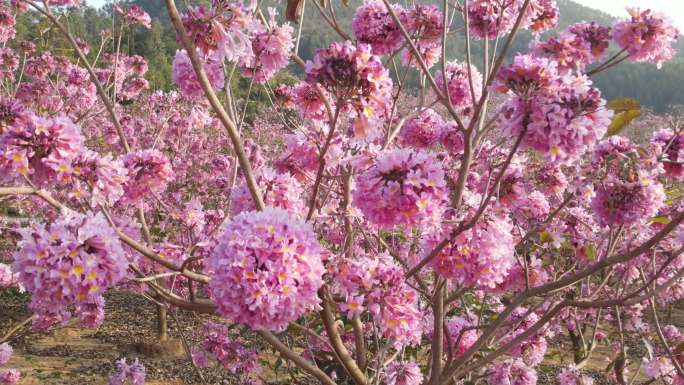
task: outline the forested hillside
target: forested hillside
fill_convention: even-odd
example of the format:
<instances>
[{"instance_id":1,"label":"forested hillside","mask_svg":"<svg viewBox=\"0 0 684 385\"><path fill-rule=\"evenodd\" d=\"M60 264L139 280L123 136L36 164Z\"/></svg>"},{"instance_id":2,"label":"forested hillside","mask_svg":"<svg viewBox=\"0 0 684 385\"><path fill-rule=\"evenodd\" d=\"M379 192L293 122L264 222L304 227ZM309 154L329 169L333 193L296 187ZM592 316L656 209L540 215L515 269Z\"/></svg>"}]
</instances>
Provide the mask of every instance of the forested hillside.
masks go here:
<instances>
[{"instance_id":1,"label":"forested hillside","mask_svg":"<svg viewBox=\"0 0 684 385\"><path fill-rule=\"evenodd\" d=\"M624 63L612 70L597 75L594 80L608 99L623 97L633 97L657 111L667 111L670 106L684 104L684 57L684 43L679 41L678 57L666 63L659 69L651 65ZM121 42L127 52L144 56L149 61L150 67L147 77L152 87L160 89L170 89L170 74L171 62L176 49L175 34L171 28L163 0L134 0L130 2L140 6L153 17L152 29L137 28L129 40ZM111 30L112 20L109 10L84 7L69 11L68 16L75 31L82 36L88 36L89 42L93 48L91 54L96 54L103 31ZM316 49L340 38L327 24L311 1L307 4L299 53L304 59L310 58ZM603 25L611 25L616 19L597 10L582 6L569 0L558 0L561 16L558 29L580 21L596 21ZM35 15L28 13L20 18L18 32L20 37L31 36L41 49L41 42L59 40L59 34L49 28L46 22L38 23ZM343 28L351 34L350 27L353 11L363 0L350 0L348 7L336 0L336 16ZM463 40L458 34L448 41L449 57L462 58L465 49ZM532 35L524 31L516 40L511 53L525 51ZM476 43L472 48L474 58L482 57L482 48ZM273 3L280 13L284 12L284 2L265 0ZM110 39L107 44L114 44L116 39Z\"/></svg>"}]
</instances>

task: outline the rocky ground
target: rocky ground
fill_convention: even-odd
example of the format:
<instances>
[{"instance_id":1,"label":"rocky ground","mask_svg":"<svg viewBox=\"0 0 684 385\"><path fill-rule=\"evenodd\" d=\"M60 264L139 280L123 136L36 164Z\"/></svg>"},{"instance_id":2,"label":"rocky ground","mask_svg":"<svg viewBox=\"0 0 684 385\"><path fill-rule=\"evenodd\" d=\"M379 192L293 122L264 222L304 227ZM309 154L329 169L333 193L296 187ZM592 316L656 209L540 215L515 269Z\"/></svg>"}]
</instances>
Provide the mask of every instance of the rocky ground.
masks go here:
<instances>
[{"instance_id":1,"label":"rocky ground","mask_svg":"<svg viewBox=\"0 0 684 385\"><path fill-rule=\"evenodd\" d=\"M10 341L16 351L8 366L19 369L23 375L22 385L105 385L107 377L115 371L115 361L123 357L130 359L138 358L146 366L148 385L215 384L237 384L236 379L226 372L207 369L202 370L203 382L187 358L183 337L191 346L198 342L203 319L192 313L177 310L174 315L183 328L178 328L173 316L169 316L169 339L160 345L156 336L156 307L147 299L130 293L114 291L106 296L106 315L104 324L98 330L81 328L76 324L71 324L47 333L37 333L25 328ZM26 309L27 297L12 290L0 291L0 338L12 327L30 315ZM568 363L567 341L557 340L551 342L545 363L539 367L539 385L557 384L556 378L561 366ZM605 370L611 355L609 346L600 346L585 369L595 380L595 385L610 384ZM292 376L284 362L277 372L262 373L269 384L309 384L311 380ZM628 353L636 363L644 354L643 344L638 341L630 341ZM277 360L271 351L266 348L261 350L263 359L271 361ZM684 320L684 311L676 310L672 318ZM634 384L644 383L646 379L638 377Z\"/></svg>"}]
</instances>

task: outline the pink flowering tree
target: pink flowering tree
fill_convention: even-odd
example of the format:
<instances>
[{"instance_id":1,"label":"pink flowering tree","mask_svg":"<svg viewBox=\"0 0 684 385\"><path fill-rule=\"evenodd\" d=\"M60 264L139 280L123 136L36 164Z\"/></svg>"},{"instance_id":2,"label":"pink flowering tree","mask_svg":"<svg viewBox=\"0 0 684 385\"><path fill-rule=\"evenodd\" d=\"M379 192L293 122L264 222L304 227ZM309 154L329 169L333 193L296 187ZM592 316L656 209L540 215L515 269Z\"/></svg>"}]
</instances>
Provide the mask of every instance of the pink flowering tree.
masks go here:
<instances>
[{"instance_id":1,"label":"pink flowering tree","mask_svg":"<svg viewBox=\"0 0 684 385\"><path fill-rule=\"evenodd\" d=\"M138 7L114 6L121 33L104 36L102 46L94 51L70 31L63 7L79 6L80 0L13 1L0 3L0 70L3 76L0 98L0 196L24 207L34 220L11 231L18 243L11 265L0 264L0 286L21 286L31 294L32 327L45 331L77 317L84 326L97 327L104 321L104 291L117 287L150 294L166 309L180 308L220 316L226 323L206 322L202 343L190 349L195 368L218 366L258 384L263 370L256 346L245 345L241 333L256 336L300 371L323 384L444 385L467 382L534 385L551 341L567 341L573 362L558 375L560 385L592 383L582 369L600 342L612 347L611 376L621 385L631 383L630 370L669 383L684 384L684 335L674 326L660 323L660 309L684 296L684 215L681 188L684 177L684 133L681 126L657 127L648 143L636 143L618 134L638 112L638 104L629 100L606 102L591 77L624 61L660 64L673 57L678 31L664 14L631 8L628 18L610 26L584 22L553 32L560 14L554 0L471 0L407 6L385 0L369 0L357 9L350 26L340 24L330 6L313 2L340 40L320 49L307 62L298 56L304 0L289 0L284 23L275 10L253 2L214 1L179 12L173 0L165 1L178 41L172 76L177 92L149 91L146 59L121 52L122 33L150 26L150 17ZM14 41L16 14L35 11L64 35L77 59L37 50L30 41ZM144 367L121 360L110 384L144 383ZM268 94L268 119L244 119L254 86ZM626 337L641 336L650 349L644 357L627 356ZM525 52L510 52L514 37L525 28L537 36ZM274 76L291 65L303 73L294 85L275 84ZM466 43L463 58L446 57L447 47L458 38ZM234 87L238 76L248 80L246 98ZM19 374L7 372L0 383L12 383ZM481 58L471 54L473 46L481 48Z\"/></svg>"}]
</instances>

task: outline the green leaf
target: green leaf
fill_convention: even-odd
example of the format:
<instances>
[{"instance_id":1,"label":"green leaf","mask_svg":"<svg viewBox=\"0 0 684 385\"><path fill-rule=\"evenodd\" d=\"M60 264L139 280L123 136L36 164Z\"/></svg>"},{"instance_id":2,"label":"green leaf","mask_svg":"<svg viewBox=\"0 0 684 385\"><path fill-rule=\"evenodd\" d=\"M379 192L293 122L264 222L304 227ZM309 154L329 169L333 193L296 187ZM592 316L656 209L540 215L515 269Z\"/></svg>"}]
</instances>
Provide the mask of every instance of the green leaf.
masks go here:
<instances>
[{"instance_id":1,"label":"green leaf","mask_svg":"<svg viewBox=\"0 0 684 385\"><path fill-rule=\"evenodd\" d=\"M592 244L588 244L584 246L584 252L586 256L589 261L593 261L596 260L597 253L596 246Z\"/></svg>"},{"instance_id":2,"label":"green leaf","mask_svg":"<svg viewBox=\"0 0 684 385\"><path fill-rule=\"evenodd\" d=\"M663 216L659 216L653 217L650 219L652 223L656 223L666 225L670 223L671 221L669 217L664 215Z\"/></svg>"},{"instance_id":3,"label":"green leaf","mask_svg":"<svg viewBox=\"0 0 684 385\"><path fill-rule=\"evenodd\" d=\"M607 105L607 107L613 110L615 114L607 130L606 136L612 136L618 134L624 130L633 120L641 115L641 107L638 100L630 98L622 98L610 101Z\"/></svg>"},{"instance_id":4,"label":"green leaf","mask_svg":"<svg viewBox=\"0 0 684 385\"><path fill-rule=\"evenodd\" d=\"M551 235L547 230L543 230L540 234L540 242L543 243L548 243L553 241L553 237Z\"/></svg>"},{"instance_id":5,"label":"green leaf","mask_svg":"<svg viewBox=\"0 0 684 385\"><path fill-rule=\"evenodd\" d=\"M641 109L639 101L633 98L621 98L612 100L607 103L607 107L617 112L622 112L632 110L639 110Z\"/></svg>"}]
</instances>

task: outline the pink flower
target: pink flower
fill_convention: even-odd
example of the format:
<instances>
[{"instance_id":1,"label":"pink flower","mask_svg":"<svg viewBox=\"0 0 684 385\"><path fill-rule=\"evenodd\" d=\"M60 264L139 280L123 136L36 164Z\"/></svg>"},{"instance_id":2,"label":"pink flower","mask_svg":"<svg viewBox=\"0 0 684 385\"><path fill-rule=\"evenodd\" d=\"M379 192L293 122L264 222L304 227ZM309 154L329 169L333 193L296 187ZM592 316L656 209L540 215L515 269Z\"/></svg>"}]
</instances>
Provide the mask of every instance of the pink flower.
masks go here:
<instances>
[{"instance_id":1,"label":"pink flower","mask_svg":"<svg viewBox=\"0 0 684 385\"><path fill-rule=\"evenodd\" d=\"M183 94L191 98L198 98L204 96L204 92L200 84L195 71L189 58L185 50L178 50L173 61L172 72L172 78L174 82L180 89ZM204 60L203 67L212 88L217 91L223 89L224 85L224 76L223 67L220 61L211 57Z\"/></svg>"},{"instance_id":2,"label":"pink flower","mask_svg":"<svg viewBox=\"0 0 684 385\"><path fill-rule=\"evenodd\" d=\"M591 82L584 76L565 76L558 82L547 87L548 83L544 70L530 82L529 80L508 82L508 86L514 87L522 96L515 96L500 106L498 122L507 134L514 136L523 135L522 148L531 148L544 154L548 161L561 164L571 162L578 158L605 133L613 115L612 111L605 108L605 101L601 99L599 90L591 86ZM529 86L538 88L533 95L528 94ZM520 87L527 84L526 88Z\"/></svg>"},{"instance_id":3,"label":"pink flower","mask_svg":"<svg viewBox=\"0 0 684 385\"><path fill-rule=\"evenodd\" d=\"M555 0L533 0L528 7L526 14L525 26L533 31L534 35L554 28L557 24L560 13Z\"/></svg>"},{"instance_id":4,"label":"pink flower","mask_svg":"<svg viewBox=\"0 0 684 385\"><path fill-rule=\"evenodd\" d=\"M354 108L358 118L354 129L356 134L362 137L367 135L370 127L369 120L381 118L388 112L391 101L393 84L388 72L378 57L372 54L370 46L363 44L355 46L349 41L342 43L334 42L326 49L318 49L312 61L307 61L306 76L306 81L313 85L318 83L332 95L337 97L338 103L337 108Z\"/></svg>"},{"instance_id":5,"label":"pink flower","mask_svg":"<svg viewBox=\"0 0 684 385\"><path fill-rule=\"evenodd\" d=\"M295 85L290 89L292 98L291 103L292 107L298 112L303 119L309 119L322 121L327 120L328 117L324 97L330 101L330 98L326 90L318 90L316 86L303 82Z\"/></svg>"},{"instance_id":6,"label":"pink flower","mask_svg":"<svg viewBox=\"0 0 684 385\"><path fill-rule=\"evenodd\" d=\"M252 49L253 55L246 56L246 60L241 60L241 71L246 76L252 77L256 83L263 84L268 80L276 73L288 65L291 52L294 47L293 28L288 24L277 26L275 19L275 13L271 13L271 19L270 26L266 26L265 30L257 33L252 37Z\"/></svg>"},{"instance_id":7,"label":"pink flower","mask_svg":"<svg viewBox=\"0 0 684 385\"><path fill-rule=\"evenodd\" d=\"M14 369L3 369L5 370L0 370L0 384L5 385L13 385L18 383L21 377L21 375L19 371Z\"/></svg>"},{"instance_id":8,"label":"pink flower","mask_svg":"<svg viewBox=\"0 0 684 385\"><path fill-rule=\"evenodd\" d=\"M128 171L121 160L114 159L108 154L103 156L90 150L86 150L80 154L73 163L73 171L71 181L71 189L70 196L77 197L90 198L91 204L96 205L100 205L107 204L111 206L119 200L124 194L124 184L129 180Z\"/></svg>"},{"instance_id":9,"label":"pink flower","mask_svg":"<svg viewBox=\"0 0 684 385\"><path fill-rule=\"evenodd\" d=\"M431 147L439 141L441 134L441 130L445 120L432 109L426 109L418 115L406 121L401 128L399 135L399 142L402 146L422 149Z\"/></svg>"},{"instance_id":10,"label":"pink flower","mask_svg":"<svg viewBox=\"0 0 684 385\"><path fill-rule=\"evenodd\" d=\"M19 251L15 255L13 268L18 275L18 280L32 295L32 300L29 306L38 316L34 321L34 326L40 329L47 329L55 324L67 321L71 317L66 308L70 305L76 305L76 313L94 314L91 305L101 308L103 305L102 296L105 290L119 282L125 276L128 263L116 231L112 228L102 214L89 216L73 213L65 213L48 227L36 223L30 228L21 230L22 238Z\"/></svg>"},{"instance_id":11,"label":"pink flower","mask_svg":"<svg viewBox=\"0 0 684 385\"><path fill-rule=\"evenodd\" d=\"M118 4L113 5L114 10L121 15L128 24L132 25L139 24L147 28L151 28L151 19L149 15L143 9L136 5L132 5L124 9Z\"/></svg>"},{"instance_id":12,"label":"pink flower","mask_svg":"<svg viewBox=\"0 0 684 385\"><path fill-rule=\"evenodd\" d=\"M343 303L340 306L341 311L346 313L347 317L351 318L357 315L362 314L365 309L363 305L364 301L364 297L360 295L356 296L351 296Z\"/></svg>"},{"instance_id":13,"label":"pink flower","mask_svg":"<svg viewBox=\"0 0 684 385\"><path fill-rule=\"evenodd\" d=\"M0 288L6 288L12 286L16 283L16 278L9 265L0 262Z\"/></svg>"},{"instance_id":14,"label":"pink flower","mask_svg":"<svg viewBox=\"0 0 684 385\"><path fill-rule=\"evenodd\" d=\"M188 8L187 13L182 15L183 24L189 36L194 37L194 43L198 50L206 57L216 56L220 61L224 59L235 62L245 59L253 54L249 31L254 24L252 6L246 6L240 1L234 2L215 2L211 9L207 10L202 6Z\"/></svg>"},{"instance_id":15,"label":"pink flower","mask_svg":"<svg viewBox=\"0 0 684 385\"><path fill-rule=\"evenodd\" d=\"M268 208L260 212L243 212L225 225L217 246L207 262L212 278L210 285L212 298L216 304L219 314L236 322L244 323L253 329L284 330L288 323L295 320L310 310L317 308L320 301L316 291L321 287L324 270L322 260L324 251L318 242L310 225L293 218L291 214L279 208Z\"/></svg>"},{"instance_id":16,"label":"pink flower","mask_svg":"<svg viewBox=\"0 0 684 385\"><path fill-rule=\"evenodd\" d=\"M633 181L625 181L611 175L595 187L596 195L591 203L592 209L603 225L631 225L654 216L663 205L665 198L663 187L660 183L646 176Z\"/></svg>"},{"instance_id":17,"label":"pink flower","mask_svg":"<svg viewBox=\"0 0 684 385\"><path fill-rule=\"evenodd\" d=\"M293 134L286 137L286 150L275 160L275 167L278 172L287 172L296 177L301 183L307 180L307 175L317 172L319 165L319 160L318 151L314 144L304 135L299 135Z\"/></svg>"},{"instance_id":18,"label":"pink flower","mask_svg":"<svg viewBox=\"0 0 684 385\"><path fill-rule=\"evenodd\" d=\"M382 228L391 228L397 225L413 226L422 223L434 223L441 217L447 197L447 190L444 178L444 174L440 162L430 154L406 149L389 151L381 154L372 167L360 175L357 179L357 185L353 195L354 205L358 207L370 222Z\"/></svg>"},{"instance_id":19,"label":"pink flower","mask_svg":"<svg viewBox=\"0 0 684 385\"><path fill-rule=\"evenodd\" d=\"M470 0L466 11L468 14L470 31L475 37L483 39L491 39L509 32L512 28L519 10L520 4L520 0L504 0L500 1L482 0Z\"/></svg>"},{"instance_id":20,"label":"pink flower","mask_svg":"<svg viewBox=\"0 0 684 385\"><path fill-rule=\"evenodd\" d=\"M558 66L559 70L565 71L577 69L582 70L589 64L596 62L603 56L609 45L611 36L609 27L603 27L594 22L589 23L585 22L580 22L570 26L565 30L559 33L558 37L553 37L546 41L533 40L530 44L531 51L536 55L549 57L558 62Z\"/></svg>"},{"instance_id":21,"label":"pink flower","mask_svg":"<svg viewBox=\"0 0 684 385\"><path fill-rule=\"evenodd\" d=\"M353 301L360 301L378 324L381 334L391 340L395 348L400 349L405 346L418 344L423 334L423 313L418 306L418 296L415 290L408 285L404 278L404 271L387 253L370 257L364 255L353 259L347 258L338 260L332 271L335 278L336 289L348 298L353 297Z\"/></svg>"},{"instance_id":22,"label":"pink flower","mask_svg":"<svg viewBox=\"0 0 684 385\"><path fill-rule=\"evenodd\" d=\"M137 358L131 365L127 364L125 358L123 358L116 362L117 368L117 372L109 378L109 385L124 385L130 383L132 385L144 385L145 381L145 366L139 362Z\"/></svg>"},{"instance_id":23,"label":"pink flower","mask_svg":"<svg viewBox=\"0 0 684 385\"><path fill-rule=\"evenodd\" d=\"M80 128L69 119L62 116L51 118L45 118L32 114L27 114L25 118L17 121L12 125L7 127L4 133L0 135L0 169L7 175L16 177L22 175L29 177L36 182L40 184L57 181L58 177L63 180L68 180L72 172L72 162L83 149L84 140Z\"/></svg>"},{"instance_id":24,"label":"pink flower","mask_svg":"<svg viewBox=\"0 0 684 385\"><path fill-rule=\"evenodd\" d=\"M451 122L448 122L443 126L441 131L440 142L449 153L453 157L458 157L463 153L465 145L463 132L459 130L456 124Z\"/></svg>"},{"instance_id":25,"label":"pink flower","mask_svg":"<svg viewBox=\"0 0 684 385\"><path fill-rule=\"evenodd\" d=\"M0 44L5 43L15 37L15 18L10 8L0 3Z\"/></svg>"},{"instance_id":26,"label":"pink flower","mask_svg":"<svg viewBox=\"0 0 684 385\"><path fill-rule=\"evenodd\" d=\"M445 324L449 334L449 339L454 346L452 346L454 357L457 357L461 355L466 351L476 342L479 337L478 331L472 327L473 323L463 316L456 316L449 319Z\"/></svg>"},{"instance_id":27,"label":"pink flower","mask_svg":"<svg viewBox=\"0 0 684 385\"><path fill-rule=\"evenodd\" d=\"M193 348L193 360L201 367L211 367L209 359L213 360L225 369L242 377L253 374L257 374L260 370L257 352L248 348L236 340L231 334L230 330L224 325L209 321L205 323L202 332L202 340L201 345Z\"/></svg>"},{"instance_id":28,"label":"pink flower","mask_svg":"<svg viewBox=\"0 0 684 385\"><path fill-rule=\"evenodd\" d=\"M544 58L540 58L529 55L516 54L513 63L503 67L497 74L492 86L498 92L502 93L511 92L516 95L524 97L528 97L536 95L551 88L555 83L559 77L557 70L557 63L551 60Z\"/></svg>"},{"instance_id":29,"label":"pink flower","mask_svg":"<svg viewBox=\"0 0 684 385\"><path fill-rule=\"evenodd\" d=\"M675 135L673 131L669 129L663 129L658 131L654 132L651 142L652 144L657 150L662 159L665 175L669 177L675 178L680 181L684 180L684 150L684 135L680 134Z\"/></svg>"},{"instance_id":30,"label":"pink flower","mask_svg":"<svg viewBox=\"0 0 684 385\"><path fill-rule=\"evenodd\" d=\"M570 366L563 369L558 376L559 385L593 385L594 381L595 380L587 375L582 373L580 369L579 369L574 366Z\"/></svg>"},{"instance_id":31,"label":"pink flower","mask_svg":"<svg viewBox=\"0 0 684 385\"><path fill-rule=\"evenodd\" d=\"M306 215L304 198L305 194L304 189L300 182L293 176L289 174L278 173L269 167L262 167L256 173L256 180L261 190L264 203L268 206L281 208L294 215L302 217ZM242 212L251 211L256 209L250 192L245 182L242 182L233 192L231 198L231 215L235 216Z\"/></svg>"},{"instance_id":32,"label":"pink flower","mask_svg":"<svg viewBox=\"0 0 684 385\"><path fill-rule=\"evenodd\" d=\"M648 62L656 64L659 69L663 62L671 59L675 54L675 50L673 46L677 39L680 33L669 18L659 13L648 10L641 10L638 8L628 8L631 19L624 21L617 22L613 27L613 38L617 44L628 52L631 61L640 62Z\"/></svg>"},{"instance_id":33,"label":"pink flower","mask_svg":"<svg viewBox=\"0 0 684 385\"><path fill-rule=\"evenodd\" d=\"M442 74L442 70L438 71L435 77L436 83L441 92L447 92L452 104L456 109L461 110L466 114L471 114L473 103L478 101L481 95L483 79L477 68L471 65L469 69L465 63L461 63L453 61L446 64L446 72L447 80L446 85ZM472 80L472 89L471 86L471 78Z\"/></svg>"},{"instance_id":34,"label":"pink flower","mask_svg":"<svg viewBox=\"0 0 684 385\"><path fill-rule=\"evenodd\" d=\"M518 359L509 360L493 365L490 371L488 379L490 384L505 385L536 385L537 381L537 374L535 370L527 365L522 361Z\"/></svg>"},{"instance_id":35,"label":"pink flower","mask_svg":"<svg viewBox=\"0 0 684 385\"><path fill-rule=\"evenodd\" d=\"M388 366L386 372L385 385L421 385L423 380L423 375L420 370L420 368L414 361L406 362L401 362L395 361Z\"/></svg>"},{"instance_id":36,"label":"pink flower","mask_svg":"<svg viewBox=\"0 0 684 385\"><path fill-rule=\"evenodd\" d=\"M656 379L663 377L667 378L673 376L676 372L675 368L670 359L664 356L656 357L648 361L645 357L643 358L644 364L644 372L648 377Z\"/></svg>"},{"instance_id":37,"label":"pink flower","mask_svg":"<svg viewBox=\"0 0 684 385\"><path fill-rule=\"evenodd\" d=\"M461 233L431 261L432 268L440 275L464 286L484 289L493 288L502 282L515 262L514 251L515 244L512 235L512 225L508 219L502 216L492 215L488 218L483 218L472 228ZM423 248L426 253L431 251L444 237L440 234L434 234L426 238Z\"/></svg>"},{"instance_id":38,"label":"pink flower","mask_svg":"<svg viewBox=\"0 0 684 385\"><path fill-rule=\"evenodd\" d=\"M153 149L128 153L123 157L123 163L127 170L129 178L124 187L125 196L127 200L134 202L147 198L154 194L159 193L165 190L168 183L173 180L174 173L168 160L162 153Z\"/></svg>"},{"instance_id":39,"label":"pink flower","mask_svg":"<svg viewBox=\"0 0 684 385\"><path fill-rule=\"evenodd\" d=\"M1 344L0 345L0 365L2 365L6 364L9 360L13 353L13 348L7 343L3 343Z\"/></svg>"},{"instance_id":40,"label":"pink flower","mask_svg":"<svg viewBox=\"0 0 684 385\"><path fill-rule=\"evenodd\" d=\"M76 7L80 5L81 4L81 0L48 0L47 3L48 5L55 6Z\"/></svg>"},{"instance_id":41,"label":"pink flower","mask_svg":"<svg viewBox=\"0 0 684 385\"><path fill-rule=\"evenodd\" d=\"M368 0L356 10L352 23L352 30L360 43L371 45L374 55L387 55L392 53L400 47L404 43L404 38L399 28L386 8L382 1L374 0ZM397 15L401 15L405 11L399 4L392 5L394 11Z\"/></svg>"}]
</instances>

